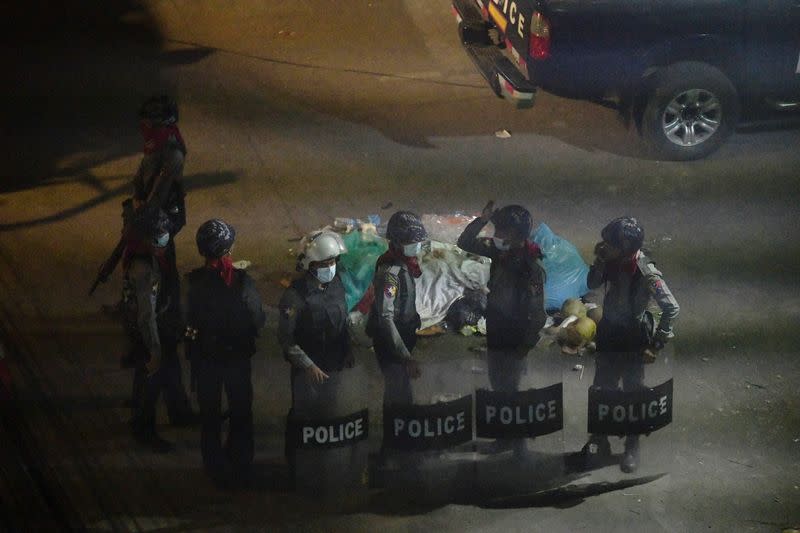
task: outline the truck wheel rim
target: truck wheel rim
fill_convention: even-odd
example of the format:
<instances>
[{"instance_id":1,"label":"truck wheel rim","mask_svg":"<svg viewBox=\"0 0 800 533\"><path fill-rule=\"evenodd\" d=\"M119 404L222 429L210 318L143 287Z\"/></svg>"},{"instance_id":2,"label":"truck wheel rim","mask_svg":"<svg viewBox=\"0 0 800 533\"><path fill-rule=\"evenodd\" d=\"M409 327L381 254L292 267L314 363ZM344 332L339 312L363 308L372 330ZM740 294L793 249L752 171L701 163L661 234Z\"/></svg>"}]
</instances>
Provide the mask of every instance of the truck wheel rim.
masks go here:
<instances>
[{"instance_id":1,"label":"truck wheel rim","mask_svg":"<svg viewBox=\"0 0 800 533\"><path fill-rule=\"evenodd\" d=\"M711 92L701 89L691 89L677 95L666 107L662 117L662 128L665 135L672 143L682 147L695 146L707 140L714 135L720 126L722 114L722 107L717 97Z\"/></svg>"}]
</instances>

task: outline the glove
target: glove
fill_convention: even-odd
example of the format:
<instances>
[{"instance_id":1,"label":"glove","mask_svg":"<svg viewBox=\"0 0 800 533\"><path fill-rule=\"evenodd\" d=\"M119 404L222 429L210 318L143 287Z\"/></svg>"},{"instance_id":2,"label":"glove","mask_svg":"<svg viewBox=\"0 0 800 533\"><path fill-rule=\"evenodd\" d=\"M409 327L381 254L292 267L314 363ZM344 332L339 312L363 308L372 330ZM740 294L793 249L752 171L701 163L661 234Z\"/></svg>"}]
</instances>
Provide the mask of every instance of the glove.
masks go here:
<instances>
[{"instance_id":1,"label":"glove","mask_svg":"<svg viewBox=\"0 0 800 533\"><path fill-rule=\"evenodd\" d=\"M349 326L357 326L361 324L364 320L365 314L360 311L356 310L349 313L347 321Z\"/></svg>"},{"instance_id":2,"label":"glove","mask_svg":"<svg viewBox=\"0 0 800 533\"><path fill-rule=\"evenodd\" d=\"M659 350L652 346L645 348L642 352L642 357L645 364L651 364L656 361L658 356Z\"/></svg>"}]
</instances>

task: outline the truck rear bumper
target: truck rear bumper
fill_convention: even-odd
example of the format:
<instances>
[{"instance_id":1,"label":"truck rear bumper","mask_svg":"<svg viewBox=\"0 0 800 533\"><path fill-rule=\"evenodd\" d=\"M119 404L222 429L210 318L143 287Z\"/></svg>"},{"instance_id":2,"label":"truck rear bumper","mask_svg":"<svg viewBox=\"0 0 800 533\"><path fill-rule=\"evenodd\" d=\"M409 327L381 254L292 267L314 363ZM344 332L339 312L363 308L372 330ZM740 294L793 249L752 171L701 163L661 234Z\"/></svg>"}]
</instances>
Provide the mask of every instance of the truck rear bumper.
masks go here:
<instances>
[{"instance_id":1,"label":"truck rear bumper","mask_svg":"<svg viewBox=\"0 0 800 533\"><path fill-rule=\"evenodd\" d=\"M484 18L473 0L452 0L453 11L458 21L459 36L463 46L486 80L497 95L512 102L518 107L529 107L533 105L536 88L503 53L500 48L492 43L488 31L490 27Z\"/></svg>"}]
</instances>

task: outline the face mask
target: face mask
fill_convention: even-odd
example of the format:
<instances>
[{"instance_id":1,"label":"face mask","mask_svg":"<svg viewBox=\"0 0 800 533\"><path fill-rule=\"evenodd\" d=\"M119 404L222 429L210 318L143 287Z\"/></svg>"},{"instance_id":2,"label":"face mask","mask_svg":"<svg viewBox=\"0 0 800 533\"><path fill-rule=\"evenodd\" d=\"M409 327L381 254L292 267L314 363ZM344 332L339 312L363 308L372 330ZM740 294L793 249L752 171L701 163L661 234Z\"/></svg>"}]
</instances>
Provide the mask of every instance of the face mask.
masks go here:
<instances>
[{"instance_id":1,"label":"face mask","mask_svg":"<svg viewBox=\"0 0 800 533\"><path fill-rule=\"evenodd\" d=\"M496 248L501 251L506 251L510 249L510 245L508 244L506 240L495 237L492 237L493 241Z\"/></svg>"},{"instance_id":2,"label":"face mask","mask_svg":"<svg viewBox=\"0 0 800 533\"><path fill-rule=\"evenodd\" d=\"M154 241L156 246L161 248L166 247L169 241L169 237L170 237L169 233L165 233L161 235Z\"/></svg>"},{"instance_id":3,"label":"face mask","mask_svg":"<svg viewBox=\"0 0 800 533\"><path fill-rule=\"evenodd\" d=\"M335 275L336 271L336 265L333 265L329 267L320 268L316 270L315 277L322 283L328 283L332 281Z\"/></svg>"},{"instance_id":4,"label":"face mask","mask_svg":"<svg viewBox=\"0 0 800 533\"><path fill-rule=\"evenodd\" d=\"M407 257L414 257L418 255L422 247L422 242L410 244L403 246L403 254Z\"/></svg>"}]
</instances>

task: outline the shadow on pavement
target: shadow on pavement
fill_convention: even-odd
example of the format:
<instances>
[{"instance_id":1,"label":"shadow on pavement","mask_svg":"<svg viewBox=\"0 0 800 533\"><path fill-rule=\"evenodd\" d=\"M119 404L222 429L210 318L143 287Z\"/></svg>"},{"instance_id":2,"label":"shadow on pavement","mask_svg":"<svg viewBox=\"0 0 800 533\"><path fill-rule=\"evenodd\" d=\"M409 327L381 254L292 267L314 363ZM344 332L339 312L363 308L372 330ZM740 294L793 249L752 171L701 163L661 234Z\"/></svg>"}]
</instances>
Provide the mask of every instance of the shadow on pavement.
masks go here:
<instances>
[{"instance_id":1,"label":"shadow on pavement","mask_svg":"<svg viewBox=\"0 0 800 533\"><path fill-rule=\"evenodd\" d=\"M0 224L0 232L9 231L43 225L67 219L120 196L128 197L132 192L132 187L129 180L113 188L107 188L100 181L95 179L99 193L93 198L48 216L37 218ZM233 183L238 179L239 173L227 171L226 172L204 173L199 173L183 177L186 191L208 188ZM118 180L124 176L117 176L109 179ZM91 176L90 173L83 176ZM83 179L79 177L77 181Z\"/></svg>"},{"instance_id":2,"label":"shadow on pavement","mask_svg":"<svg viewBox=\"0 0 800 533\"><path fill-rule=\"evenodd\" d=\"M132 0L109 0L101 3L70 0L60 2L12 0L3 6L0 21L0 57L6 78L0 97L0 115L5 126L0 136L4 150L3 167L0 171L0 193L37 187L53 176L62 177L92 166L138 152L140 145L136 114L141 101L153 93L174 91L161 74L164 68L195 62L212 53L206 49L164 51L164 40L155 18L143 3Z\"/></svg>"}]
</instances>

